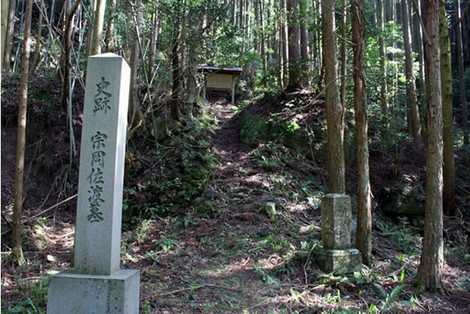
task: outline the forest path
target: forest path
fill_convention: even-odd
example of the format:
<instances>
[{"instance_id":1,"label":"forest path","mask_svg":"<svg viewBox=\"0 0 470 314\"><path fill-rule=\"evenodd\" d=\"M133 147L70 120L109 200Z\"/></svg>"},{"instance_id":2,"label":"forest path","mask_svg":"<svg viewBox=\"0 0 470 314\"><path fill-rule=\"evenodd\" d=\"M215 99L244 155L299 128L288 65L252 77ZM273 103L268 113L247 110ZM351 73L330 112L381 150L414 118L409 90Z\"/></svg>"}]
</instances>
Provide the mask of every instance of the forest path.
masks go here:
<instances>
[{"instance_id":1,"label":"forest path","mask_svg":"<svg viewBox=\"0 0 470 314\"><path fill-rule=\"evenodd\" d=\"M297 207L299 220L287 215L277 219L271 218L263 209L267 202L275 203L278 209L288 207L288 202L278 190L281 186L287 192L290 178L285 178L266 170L258 164L253 156L254 148L241 143L239 119L236 114L237 107L225 102L211 103L211 113L215 116L218 126L212 139L213 151L219 162L204 198L211 203L216 213L208 218L187 218L183 227L167 225L159 241L162 242L164 237L174 240L174 247L166 254L159 256L155 263L142 267L142 294L144 306L151 308L151 312L162 313L231 313L254 312L265 313L272 309L290 308L289 304L293 298L291 289L305 288L306 276L305 267L290 267L291 259L294 255L295 248L306 236L299 233L299 226L305 230L309 229L307 222L310 218L301 219L306 214Z\"/></svg>"}]
</instances>

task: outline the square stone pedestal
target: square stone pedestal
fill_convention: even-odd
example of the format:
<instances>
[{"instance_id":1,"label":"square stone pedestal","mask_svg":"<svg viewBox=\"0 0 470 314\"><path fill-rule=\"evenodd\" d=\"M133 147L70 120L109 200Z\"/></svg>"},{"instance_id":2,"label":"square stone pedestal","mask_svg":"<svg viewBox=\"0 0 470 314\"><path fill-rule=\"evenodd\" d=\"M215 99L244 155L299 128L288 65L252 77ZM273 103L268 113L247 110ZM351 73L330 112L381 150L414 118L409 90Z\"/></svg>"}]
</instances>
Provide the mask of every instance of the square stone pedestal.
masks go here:
<instances>
[{"instance_id":1,"label":"square stone pedestal","mask_svg":"<svg viewBox=\"0 0 470 314\"><path fill-rule=\"evenodd\" d=\"M51 277L48 290L48 295L47 314L63 314L67 313L74 314L113 314L117 313L128 314L139 314L139 295L140 275L138 270L120 270L108 275L92 275L68 273L60 273Z\"/></svg>"},{"instance_id":2,"label":"square stone pedestal","mask_svg":"<svg viewBox=\"0 0 470 314\"><path fill-rule=\"evenodd\" d=\"M338 249L336 250L320 249L317 255L318 263L322 271L329 273L340 274L345 274L352 273L356 271L360 271L362 263L362 259L359 250L355 249Z\"/></svg>"}]
</instances>

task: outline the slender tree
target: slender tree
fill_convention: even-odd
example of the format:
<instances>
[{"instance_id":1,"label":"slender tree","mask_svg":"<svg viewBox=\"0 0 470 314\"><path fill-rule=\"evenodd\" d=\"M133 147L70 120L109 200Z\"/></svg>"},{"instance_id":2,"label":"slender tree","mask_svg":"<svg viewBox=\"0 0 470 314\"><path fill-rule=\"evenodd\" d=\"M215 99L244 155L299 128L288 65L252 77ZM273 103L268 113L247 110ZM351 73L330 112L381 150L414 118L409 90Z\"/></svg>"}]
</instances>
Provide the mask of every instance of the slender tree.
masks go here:
<instances>
[{"instance_id":1,"label":"slender tree","mask_svg":"<svg viewBox=\"0 0 470 314\"><path fill-rule=\"evenodd\" d=\"M347 65L346 58L346 39L347 17L347 4L346 0L341 0L341 18L339 23L340 37L339 57L340 59L340 101L343 108L347 105L345 103L346 93L346 83L347 85L346 76L346 69Z\"/></svg>"},{"instance_id":2,"label":"slender tree","mask_svg":"<svg viewBox=\"0 0 470 314\"><path fill-rule=\"evenodd\" d=\"M0 48L1 66L2 70L5 67L3 58L4 54L4 49L6 42L6 38L8 30L9 22L8 24L9 10L9 5L10 5L9 1L2 1L1 4L1 41Z\"/></svg>"},{"instance_id":3,"label":"slender tree","mask_svg":"<svg viewBox=\"0 0 470 314\"><path fill-rule=\"evenodd\" d=\"M182 9L181 6L181 0L177 0L175 10L175 14L173 24L173 38L171 59L172 61L172 94L171 111L171 115L174 120L179 120L180 112L178 101L179 94L180 88L180 56L181 28L181 22L180 17Z\"/></svg>"},{"instance_id":4,"label":"slender tree","mask_svg":"<svg viewBox=\"0 0 470 314\"><path fill-rule=\"evenodd\" d=\"M154 63L157 50L157 45L159 37L160 29L160 20L159 11L160 13L159 1L157 0L154 4L153 12L152 17L152 27L150 35L150 48L148 61L149 65L149 68L152 69L153 67L153 63Z\"/></svg>"},{"instance_id":5,"label":"slender tree","mask_svg":"<svg viewBox=\"0 0 470 314\"><path fill-rule=\"evenodd\" d=\"M332 193L345 193L345 172L344 149L344 110L339 100L337 78L337 61L335 27L335 0L325 0L321 1L322 11L322 35L323 57L325 80L325 95L327 123L328 157L328 190Z\"/></svg>"},{"instance_id":6,"label":"slender tree","mask_svg":"<svg viewBox=\"0 0 470 314\"><path fill-rule=\"evenodd\" d=\"M356 128L356 137L357 171L358 175L357 186L357 221L356 244L357 248L361 251L363 262L369 266L371 262L372 244L372 225L371 202L371 192L369 174L368 126L367 115L366 91L363 64L364 64L364 33L363 0L352 0L351 5L352 36L353 54L354 103Z\"/></svg>"},{"instance_id":7,"label":"slender tree","mask_svg":"<svg viewBox=\"0 0 470 314\"><path fill-rule=\"evenodd\" d=\"M386 115L388 111L387 86L387 72L386 61L385 46L384 35L385 31L384 10L383 0L377 0L377 7L378 13L377 15L379 27L379 46L380 64L381 74L380 99L381 107L383 115Z\"/></svg>"},{"instance_id":8,"label":"slender tree","mask_svg":"<svg viewBox=\"0 0 470 314\"><path fill-rule=\"evenodd\" d=\"M89 51L89 55L95 55L101 53L101 44L103 28L106 3L106 0L95 0L95 6L93 27Z\"/></svg>"},{"instance_id":9,"label":"slender tree","mask_svg":"<svg viewBox=\"0 0 470 314\"><path fill-rule=\"evenodd\" d=\"M455 0L456 24L456 34L457 56L458 71L459 81L459 87L460 103L462 110L462 123L464 138L464 144L467 145L469 144L468 115L468 109L466 101L465 80L464 55L463 43L462 30L462 21L461 4L460 0Z\"/></svg>"},{"instance_id":10,"label":"slender tree","mask_svg":"<svg viewBox=\"0 0 470 314\"><path fill-rule=\"evenodd\" d=\"M289 49L287 41L288 41L287 20L287 13L286 0L280 0L281 6L281 19L282 17L281 26L281 32L282 48L283 62L282 67L284 75L283 76L284 81L283 82L283 86L287 86L288 82L289 75L288 71L289 71L288 67L289 63Z\"/></svg>"},{"instance_id":11,"label":"slender tree","mask_svg":"<svg viewBox=\"0 0 470 314\"><path fill-rule=\"evenodd\" d=\"M417 88L421 101L425 98L426 91L425 90L424 67L423 41L422 32L422 27L420 13L420 1L416 1L412 0L413 8L412 22L413 30L413 44L414 48L417 53L417 56L419 68L418 73ZM421 118L425 117L425 114L420 114ZM423 122L422 126L424 129L425 125ZM422 130L422 136L425 132ZM420 112L422 113L425 111L421 110Z\"/></svg>"},{"instance_id":12,"label":"slender tree","mask_svg":"<svg viewBox=\"0 0 470 314\"><path fill-rule=\"evenodd\" d=\"M297 89L301 87L301 71L300 48L300 34L299 23L298 4L298 0L287 0L288 31L288 39L289 61L289 82L287 88L289 90L293 90Z\"/></svg>"},{"instance_id":13,"label":"slender tree","mask_svg":"<svg viewBox=\"0 0 470 314\"><path fill-rule=\"evenodd\" d=\"M61 95L61 103L63 108L66 109L69 100L70 86L71 59L72 42L73 28L73 22L75 14L80 4L81 0L76 0L73 7L69 1L66 6L67 9L66 14L65 27L64 40L63 63L62 67L63 71L63 79Z\"/></svg>"},{"instance_id":14,"label":"slender tree","mask_svg":"<svg viewBox=\"0 0 470 314\"><path fill-rule=\"evenodd\" d=\"M418 273L418 283L428 290L435 291L442 288L442 269L444 261L443 246L443 218L442 214L443 204L442 188L443 182L443 170L442 109L440 66L439 19L439 0L422 0L422 13L425 35L424 39L425 65L427 92L427 120L428 124L427 133L426 172L426 192L424 233L422 253Z\"/></svg>"},{"instance_id":15,"label":"slender tree","mask_svg":"<svg viewBox=\"0 0 470 314\"><path fill-rule=\"evenodd\" d=\"M413 62L411 42L410 22L409 13L408 0L401 0L402 8L402 29L404 36L405 60L406 91L408 107L408 124L411 135L415 141L419 141L421 137L421 126L419 114L417 94L416 91L415 78L413 72Z\"/></svg>"},{"instance_id":16,"label":"slender tree","mask_svg":"<svg viewBox=\"0 0 470 314\"><path fill-rule=\"evenodd\" d=\"M143 116L138 101L138 80L137 76L139 67L141 62L141 31L143 23L143 9L142 0L137 0L133 3L129 3L130 9L131 24L133 27L131 31L132 37L133 38L130 47L130 58L129 63L131 72L130 75L129 109L130 121L129 123L130 131L128 136L131 136L136 128L141 125L143 121Z\"/></svg>"},{"instance_id":17,"label":"slender tree","mask_svg":"<svg viewBox=\"0 0 470 314\"><path fill-rule=\"evenodd\" d=\"M24 259L22 247L22 226L21 221L23 209L24 193L24 169L25 149L26 135L27 113L28 88L29 72L30 49L31 41L30 34L31 28L32 10L33 0L27 0L24 21L23 46L23 51L21 63L21 75L19 89L18 120L16 151L16 165L15 188L15 202L13 224L13 238L14 246L13 250L17 263L20 265L24 263Z\"/></svg>"},{"instance_id":18,"label":"slender tree","mask_svg":"<svg viewBox=\"0 0 470 314\"><path fill-rule=\"evenodd\" d=\"M260 0L258 2L259 7L259 11L260 41L260 53L262 60L263 82L264 85L266 85L267 66L267 62L266 45L265 23L263 15L264 15L264 9L263 11L264 6L262 1ZM240 28L244 27L242 23Z\"/></svg>"},{"instance_id":19,"label":"slender tree","mask_svg":"<svg viewBox=\"0 0 470 314\"><path fill-rule=\"evenodd\" d=\"M117 0L111 0L110 3L109 10L109 14L108 25L106 29L105 39L105 43L106 51L110 51L114 50L114 40L113 36L114 30L114 25L115 21L116 11Z\"/></svg>"},{"instance_id":20,"label":"slender tree","mask_svg":"<svg viewBox=\"0 0 470 314\"><path fill-rule=\"evenodd\" d=\"M307 5L306 0L299 0L300 32L300 43L301 63L301 67L302 73L301 75L302 85L306 85L308 82L307 78L308 76L308 70L309 48L309 39L307 25Z\"/></svg>"},{"instance_id":21,"label":"slender tree","mask_svg":"<svg viewBox=\"0 0 470 314\"><path fill-rule=\"evenodd\" d=\"M17 1L15 0L10 0L9 7L8 23L8 27L6 31L5 41L1 43L4 47L3 56L2 54L3 60L3 69L10 72L11 66L11 55L13 36L14 31L15 27L15 16Z\"/></svg>"},{"instance_id":22,"label":"slender tree","mask_svg":"<svg viewBox=\"0 0 470 314\"><path fill-rule=\"evenodd\" d=\"M440 41L441 63L441 75L443 118L443 141L444 145L443 152L444 159L443 168L443 203L446 214L451 215L455 214L455 169L454 150L453 127L453 102L452 79L451 51L447 16L445 6L441 4L440 9Z\"/></svg>"}]
</instances>

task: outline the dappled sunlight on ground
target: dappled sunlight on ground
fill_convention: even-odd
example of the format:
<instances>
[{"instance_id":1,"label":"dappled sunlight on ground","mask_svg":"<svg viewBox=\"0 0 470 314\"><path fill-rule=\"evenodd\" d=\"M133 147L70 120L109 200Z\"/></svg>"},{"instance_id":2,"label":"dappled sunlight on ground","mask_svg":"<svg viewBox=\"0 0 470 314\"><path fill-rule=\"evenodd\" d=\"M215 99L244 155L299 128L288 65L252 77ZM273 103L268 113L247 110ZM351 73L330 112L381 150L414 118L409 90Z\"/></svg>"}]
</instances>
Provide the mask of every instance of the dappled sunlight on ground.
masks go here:
<instances>
[{"instance_id":1,"label":"dappled sunlight on ground","mask_svg":"<svg viewBox=\"0 0 470 314\"><path fill-rule=\"evenodd\" d=\"M319 188L322 175L306 160L293 160L289 163L281 162L270 154L270 147L261 145L250 147L239 141L240 126L235 107L220 100L211 110L220 124L212 139L213 151L218 157L217 169L211 178L204 197L215 209L211 214L203 215L187 210L184 214L143 220L122 233L122 267L141 270L141 313L276 313L297 311L311 313L345 310L366 312L375 307L379 311L413 311L424 313L448 309L455 313L466 313L465 301L469 301L470 269L459 264L449 263L444 270L444 281L451 291L450 296L440 296L417 293L413 282L419 260L421 237L418 230L406 223L392 224L379 217L375 218L378 223L374 225L374 265L348 277L324 274L316 267L314 253L320 242L320 214L319 203L323 193ZM69 269L73 243L73 225L69 223L56 223L49 220L34 225L27 231L35 247L30 249L35 252L27 253L29 264L20 270L12 268L10 257L2 256L2 295L7 302L37 290L39 279L51 270ZM274 203L274 207L268 210L266 203ZM305 168L311 176L307 179Z\"/></svg>"}]
</instances>

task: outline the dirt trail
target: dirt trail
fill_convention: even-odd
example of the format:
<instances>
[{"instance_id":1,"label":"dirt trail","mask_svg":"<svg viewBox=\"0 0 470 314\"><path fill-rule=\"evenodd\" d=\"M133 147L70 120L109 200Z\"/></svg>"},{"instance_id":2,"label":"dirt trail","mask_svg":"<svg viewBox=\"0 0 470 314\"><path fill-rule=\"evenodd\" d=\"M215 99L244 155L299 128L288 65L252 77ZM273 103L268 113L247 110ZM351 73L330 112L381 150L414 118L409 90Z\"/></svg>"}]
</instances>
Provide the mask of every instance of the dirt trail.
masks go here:
<instances>
[{"instance_id":1,"label":"dirt trail","mask_svg":"<svg viewBox=\"0 0 470 314\"><path fill-rule=\"evenodd\" d=\"M169 254L161 259L152 273L157 274L161 281L157 283L158 287L154 293L143 284L144 297L155 313L214 313L229 312L238 313L244 310L263 312L270 302L269 296L279 295L280 283L268 274L269 270L281 262L281 257L271 251L263 240L271 231L272 227L270 221L258 212L259 202L269 194L269 174L263 173L250 158L250 148L240 142L239 133L239 122L235 117L235 108L228 104L218 102L213 105L212 109L218 121L218 127L213 138L213 149L219 160L219 164L209 187L207 197L212 200L219 214L211 219L198 219L189 227L177 232L178 248L174 255ZM143 282L148 281L144 270Z\"/></svg>"}]
</instances>

